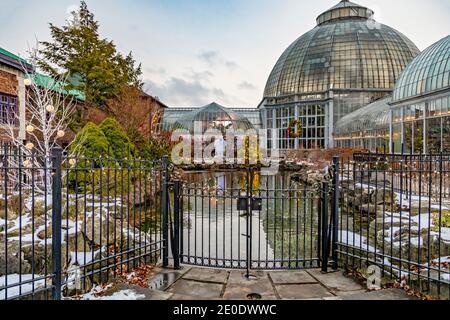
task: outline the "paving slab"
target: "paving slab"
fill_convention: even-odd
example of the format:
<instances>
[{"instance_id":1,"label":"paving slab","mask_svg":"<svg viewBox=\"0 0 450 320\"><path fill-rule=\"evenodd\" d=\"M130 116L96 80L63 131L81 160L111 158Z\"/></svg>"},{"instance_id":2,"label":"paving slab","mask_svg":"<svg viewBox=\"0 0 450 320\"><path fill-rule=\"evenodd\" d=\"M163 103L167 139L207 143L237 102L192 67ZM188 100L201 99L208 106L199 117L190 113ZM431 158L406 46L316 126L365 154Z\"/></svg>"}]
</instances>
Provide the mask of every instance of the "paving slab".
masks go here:
<instances>
[{"instance_id":1,"label":"paving slab","mask_svg":"<svg viewBox=\"0 0 450 320\"><path fill-rule=\"evenodd\" d=\"M329 289L337 291L354 291L364 289L355 279L348 277L341 271L334 272L330 272L325 274L317 269L312 270L308 270L308 273L318 280Z\"/></svg>"},{"instance_id":2,"label":"paving slab","mask_svg":"<svg viewBox=\"0 0 450 320\"><path fill-rule=\"evenodd\" d=\"M161 301L170 299L173 294L160 291L150 290L152 289L142 288L134 285L124 284L119 283L112 288L106 291L102 294L102 298L113 296L117 293L123 292L125 291L129 292L134 293L135 296L138 296L137 300L156 301Z\"/></svg>"},{"instance_id":3,"label":"paving slab","mask_svg":"<svg viewBox=\"0 0 450 320\"><path fill-rule=\"evenodd\" d=\"M203 297L190 295L177 294L173 294L169 300L182 301L195 301L214 300L222 300L219 298L209 298L207 299Z\"/></svg>"},{"instance_id":4,"label":"paving slab","mask_svg":"<svg viewBox=\"0 0 450 320\"><path fill-rule=\"evenodd\" d=\"M250 283L246 286L234 284L228 285L223 296L223 300L250 300L249 297L251 295L255 295L255 294L260 296L260 300L277 300L277 297L270 283L254 282L256 283Z\"/></svg>"},{"instance_id":5,"label":"paving slab","mask_svg":"<svg viewBox=\"0 0 450 320\"><path fill-rule=\"evenodd\" d=\"M319 284L303 284L301 285L276 285L275 287L281 299L286 300L293 300L314 299L321 299L325 297L334 297L326 288Z\"/></svg>"},{"instance_id":6,"label":"paving slab","mask_svg":"<svg viewBox=\"0 0 450 320\"><path fill-rule=\"evenodd\" d=\"M262 300L274 300L277 298L270 280L265 272L261 272L253 273L257 277L248 279L245 276L245 272L233 271L230 274L229 280L227 285L225 291L223 298L227 300L248 300L248 295L255 294L260 295Z\"/></svg>"},{"instance_id":7,"label":"paving slab","mask_svg":"<svg viewBox=\"0 0 450 320\"><path fill-rule=\"evenodd\" d=\"M318 283L318 281L305 271L294 272L292 271L280 271L278 272L270 272L269 274L274 284L281 284L279 285L288 284L313 284Z\"/></svg>"},{"instance_id":8,"label":"paving slab","mask_svg":"<svg viewBox=\"0 0 450 320\"><path fill-rule=\"evenodd\" d=\"M211 299L220 298L224 286L223 284L209 283L193 281L189 280L181 279L176 282L168 291L168 292L177 294L195 296L202 297L205 299Z\"/></svg>"},{"instance_id":9,"label":"paving slab","mask_svg":"<svg viewBox=\"0 0 450 320\"><path fill-rule=\"evenodd\" d=\"M342 300L418 300L418 298L410 296L403 290L399 289L386 289L386 290L367 292L363 294L359 294L346 296L342 297Z\"/></svg>"},{"instance_id":10,"label":"paving slab","mask_svg":"<svg viewBox=\"0 0 450 320\"><path fill-rule=\"evenodd\" d=\"M188 280L194 280L196 281L207 282L225 284L227 283L228 276L228 272L224 270L210 269L195 268L184 274L183 279Z\"/></svg>"},{"instance_id":11,"label":"paving slab","mask_svg":"<svg viewBox=\"0 0 450 320\"><path fill-rule=\"evenodd\" d=\"M187 272L189 272L190 268L185 268L178 270L164 269L160 269L156 270L156 274L151 278L149 280L148 285L150 289L155 290L163 291L167 290L170 286L178 280Z\"/></svg>"},{"instance_id":12,"label":"paving slab","mask_svg":"<svg viewBox=\"0 0 450 320\"><path fill-rule=\"evenodd\" d=\"M241 284L245 285L249 282L249 281L250 280L245 277L246 273L245 271L231 271L228 280L228 284ZM266 272L260 271L252 271L250 281L265 280L270 281Z\"/></svg>"}]
</instances>

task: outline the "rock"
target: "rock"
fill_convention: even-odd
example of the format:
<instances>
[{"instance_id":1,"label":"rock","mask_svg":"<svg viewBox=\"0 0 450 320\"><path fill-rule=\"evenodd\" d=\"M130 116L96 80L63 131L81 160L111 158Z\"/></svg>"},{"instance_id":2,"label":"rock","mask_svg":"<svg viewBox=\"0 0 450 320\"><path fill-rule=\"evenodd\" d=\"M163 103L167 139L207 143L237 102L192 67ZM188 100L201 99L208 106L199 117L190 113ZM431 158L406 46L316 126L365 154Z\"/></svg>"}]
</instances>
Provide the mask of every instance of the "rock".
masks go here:
<instances>
[{"instance_id":1,"label":"rock","mask_svg":"<svg viewBox=\"0 0 450 320\"><path fill-rule=\"evenodd\" d=\"M66 220L68 216L70 220L83 220L84 216L85 204L83 200L78 200L78 202L74 201L70 201L68 207L66 203L64 203L62 207L62 217ZM92 211L87 205L86 210L87 212Z\"/></svg>"},{"instance_id":2,"label":"rock","mask_svg":"<svg viewBox=\"0 0 450 320\"><path fill-rule=\"evenodd\" d=\"M9 219L16 219L19 215L19 214L22 209L22 214L25 210L24 197L19 197L19 195L9 195L7 196L7 200L6 202L3 196L0 200L0 218L2 219L6 219L6 211L5 209L7 203L8 218Z\"/></svg>"},{"instance_id":3,"label":"rock","mask_svg":"<svg viewBox=\"0 0 450 320\"><path fill-rule=\"evenodd\" d=\"M93 287L90 277L83 277L83 273L81 268L74 266L68 270L66 278L66 284L63 289L63 293L65 297L71 297L73 296L87 293L91 291Z\"/></svg>"},{"instance_id":4,"label":"rock","mask_svg":"<svg viewBox=\"0 0 450 320\"><path fill-rule=\"evenodd\" d=\"M374 204L364 204L360 206L360 209L362 213L370 214L371 215L377 213L377 209L378 209L376 205Z\"/></svg>"},{"instance_id":5,"label":"rock","mask_svg":"<svg viewBox=\"0 0 450 320\"><path fill-rule=\"evenodd\" d=\"M143 176L140 182L139 178L130 189L129 194L124 200L127 201L129 206L134 207L142 206L145 204L149 205L153 204L159 193L161 189L160 187L155 185L153 178L148 177L152 183L144 183ZM159 180L156 178L156 184L159 184Z\"/></svg>"},{"instance_id":6,"label":"rock","mask_svg":"<svg viewBox=\"0 0 450 320\"><path fill-rule=\"evenodd\" d=\"M66 236L66 240L70 252L90 252L92 249L89 240L85 238L83 233L82 233L80 229L77 233L70 234Z\"/></svg>"},{"instance_id":7,"label":"rock","mask_svg":"<svg viewBox=\"0 0 450 320\"><path fill-rule=\"evenodd\" d=\"M48 239L52 237L52 226L53 225L49 224L46 229L39 232L37 236L40 240Z\"/></svg>"},{"instance_id":8,"label":"rock","mask_svg":"<svg viewBox=\"0 0 450 320\"><path fill-rule=\"evenodd\" d=\"M0 277L9 274L25 274L30 273L32 269L30 263L26 259L24 255L19 246L19 242L9 242L7 246L5 246L5 242L0 242Z\"/></svg>"},{"instance_id":9,"label":"rock","mask_svg":"<svg viewBox=\"0 0 450 320\"><path fill-rule=\"evenodd\" d=\"M34 222L35 228L38 228L44 225L45 225L45 221L44 218L40 217L36 217L38 218L35 218Z\"/></svg>"},{"instance_id":10,"label":"rock","mask_svg":"<svg viewBox=\"0 0 450 320\"><path fill-rule=\"evenodd\" d=\"M21 227L23 228L19 229L20 228L8 232L8 238L18 237L22 235L22 236L33 233L33 225L30 223L28 224ZM18 227L18 226L19 225L15 226Z\"/></svg>"},{"instance_id":11,"label":"rock","mask_svg":"<svg viewBox=\"0 0 450 320\"><path fill-rule=\"evenodd\" d=\"M83 223L80 230L89 241L98 246L107 246L115 244L114 234L115 230L115 226L114 221L109 221L103 218L101 224L99 217L95 215L94 222L92 218L87 218ZM116 236L119 240L121 234L116 232Z\"/></svg>"},{"instance_id":12,"label":"rock","mask_svg":"<svg viewBox=\"0 0 450 320\"><path fill-rule=\"evenodd\" d=\"M50 212L51 212L52 208L51 201L49 203L49 199L47 199L47 207L45 207L44 202L43 200L34 202L34 208L33 206L30 210L36 218L37 217L41 217Z\"/></svg>"},{"instance_id":13,"label":"rock","mask_svg":"<svg viewBox=\"0 0 450 320\"><path fill-rule=\"evenodd\" d=\"M52 247L51 243L46 246L38 244L36 244L33 246L29 245L22 248L22 250L24 257L30 265L34 267L34 272L38 274L45 274L45 270L47 270L47 274L51 273L52 267ZM64 271L67 267L67 252L66 245L63 244L61 247L61 265Z\"/></svg>"}]
</instances>

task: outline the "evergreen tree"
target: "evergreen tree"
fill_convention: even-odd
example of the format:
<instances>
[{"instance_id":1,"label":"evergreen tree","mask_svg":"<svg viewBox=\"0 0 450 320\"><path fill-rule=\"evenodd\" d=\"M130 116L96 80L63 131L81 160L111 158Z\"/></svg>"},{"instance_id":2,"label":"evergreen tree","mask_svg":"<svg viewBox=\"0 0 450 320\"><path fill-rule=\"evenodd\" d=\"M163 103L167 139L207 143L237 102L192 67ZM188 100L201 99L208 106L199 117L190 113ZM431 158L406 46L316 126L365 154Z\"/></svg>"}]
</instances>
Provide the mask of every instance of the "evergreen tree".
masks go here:
<instances>
[{"instance_id":1,"label":"evergreen tree","mask_svg":"<svg viewBox=\"0 0 450 320\"><path fill-rule=\"evenodd\" d=\"M99 127L102 131L108 141L109 145L111 149L111 154L115 156L116 159L121 159L126 157L130 157L134 154L135 148L126 133L116 120L112 118L107 118L101 123Z\"/></svg>"},{"instance_id":2,"label":"evergreen tree","mask_svg":"<svg viewBox=\"0 0 450 320\"><path fill-rule=\"evenodd\" d=\"M66 75L69 80L68 89L76 89L85 93L88 105L103 107L108 99L115 98L120 95L122 87L127 85L142 88L142 83L140 79L142 73L140 64L137 67L131 51L126 57L118 52L113 42L100 36L99 31L99 24L95 19L93 13L89 11L86 2L82 1L78 10L72 13L72 18L67 21L66 25L60 27L50 24L52 42L42 42L43 48L40 52L41 58L39 65L43 70L54 77L62 73Z\"/></svg>"},{"instance_id":3,"label":"evergreen tree","mask_svg":"<svg viewBox=\"0 0 450 320\"><path fill-rule=\"evenodd\" d=\"M84 127L77 135L72 145L71 149L71 153L77 156L85 157L88 159L97 159L103 156L107 156L109 149L109 143L107 138L101 129L96 124L89 122Z\"/></svg>"}]
</instances>

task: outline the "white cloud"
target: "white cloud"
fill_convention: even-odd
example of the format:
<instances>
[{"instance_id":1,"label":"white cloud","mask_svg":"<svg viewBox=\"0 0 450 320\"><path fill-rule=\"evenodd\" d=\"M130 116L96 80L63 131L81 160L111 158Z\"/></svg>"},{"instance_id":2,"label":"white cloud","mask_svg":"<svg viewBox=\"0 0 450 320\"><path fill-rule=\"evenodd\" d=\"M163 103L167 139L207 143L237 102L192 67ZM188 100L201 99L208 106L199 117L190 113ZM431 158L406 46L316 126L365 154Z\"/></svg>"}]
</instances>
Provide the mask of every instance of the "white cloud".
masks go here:
<instances>
[{"instance_id":1,"label":"white cloud","mask_svg":"<svg viewBox=\"0 0 450 320\"><path fill-rule=\"evenodd\" d=\"M144 79L150 79L161 100L175 105L206 104L214 100L225 100L228 105L256 106L261 100L266 80L275 63L285 49L298 37L315 27L315 19L320 13L336 4L340 0L319 0L315 1L299 0L247 0L197 1L187 0L171 1L149 0L110 1L86 0L100 23L100 32L102 36L113 39L119 50L126 53L132 50L137 60L143 63ZM61 26L67 18L67 12L77 4L79 0L38 0L3 1L0 13L0 46L8 50L25 56L29 44L33 45L36 37L40 40L49 40L48 22ZM418 0L355 0L355 2L374 9L377 21L397 29L413 40L421 50L447 35L450 28L450 21L447 17L450 7L449 0L432 0L425 2ZM193 89L192 97L184 90ZM174 89L181 90L180 94L174 93Z\"/></svg>"}]
</instances>

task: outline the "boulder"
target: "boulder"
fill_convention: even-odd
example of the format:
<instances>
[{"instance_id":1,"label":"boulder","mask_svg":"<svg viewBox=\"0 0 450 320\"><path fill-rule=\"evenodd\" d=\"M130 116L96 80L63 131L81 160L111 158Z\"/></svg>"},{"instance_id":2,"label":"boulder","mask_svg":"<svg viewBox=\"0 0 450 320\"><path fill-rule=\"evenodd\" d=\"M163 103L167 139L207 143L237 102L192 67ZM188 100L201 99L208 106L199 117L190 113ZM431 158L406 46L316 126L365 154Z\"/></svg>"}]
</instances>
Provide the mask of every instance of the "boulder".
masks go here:
<instances>
[{"instance_id":1,"label":"boulder","mask_svg":"<svg viewBox=\"0 0 450 320\"><path fill-rule=\"evenodd\" d=\"M32 269L30 263L26 259L23 252L21 251L19 246L19 242L9 242L6 247L4 242L0 242L0 277L9 274L25 274L30 273Z\"/></svg>"},{"instance_id":2,"label":"boulder","mask_svg":"<svg viewBox=\"0 0 450 320\"><path fill-rule=\"evenodd\" d=\"M366 214L373 215L376 213L377 213L377 205L373 204L364 204L360 206L360 208L361 212Z\"/></svg>"},{"instance_id":3,"label":"boulder","mask_svg":"<svg viewBox=\"0 0 450 320\"><path fill-rule=\"evenodd\" d=\"M69 252L90 252L91 250L90 242L85 237L81 230L78 230L78 232L73 234L65 235L68 246Z\"/></svg>"},{"instance_id":4,"label":"boulder","mask_svg":"<svg viewBox=\"0 0 450 320\"><path fill-rule=\"evenodd\" d=\"M156 186L153 179L147 180L153 183L144 183L143 177L141 181L134 182L134 184L131 188L128 195L124 199L130 207L137 206L135 207L142 206L145 204L149 205L153 204L159 193L161 189L158 185L159 185L159 181L157 180Z\"/></svg>"},{"instance_id":5,"label":"boulder","mask_svg":"<svg viewBox=\"0 0 450 320\"><path fill-rule=\"evenodd\" d=\"M84 277L82 269L76 266L72 266L67 272L66 280L66 284L63 288L63 295L66 297L71 297L73 296L87 293L91 291L93 286L90 277Z\"/></svg>"},{"instance_id":6,"label":"boulder","mask_svg":"<svg viewBox=\"0 0 450 320\"><path fill-rule=\"evenodd\" d=\"M22 247L22 250L24 257L33 268L34 272L38 274L45 274L46 270L48 275L52 270L52 245L48 244L46 246L39 244L35 244L34 246L30 245ZM66 245L63 244L61 247L61 265L64 271L67 267L67 252Z\"/></svg>"},{"instance_id":7,"label":"boulder","mask_svg":"<svg viewBox=\"0 0 450 320\"><path fill-rule=\"evenodd\" d=\"M98 216L95 216L94 219L88 217L82 224L80 231L83 232L85 237L93 244L99 246L107 246L115 244L114 234L116 228L116 238L120 238L120 233L117 233L119 225L115 226L114 221L105 219L100 220Z\"/></svg>"},{"instance_id":8,"label":"boulder","mask_svg":"<svg viewBox=\"0 0 450 320\"><path fill-rule=\"evenodd\" d=\"M21 210L22 210L22 214L25 210L24 197L20 197L19 195L8 195L7 198L7 202L3 196L2 196L0 200L0 218L3 219L16 219L19 215ZM8 215L6 218L6 204L7 206Z\"/></svg>"}]
</instances>

